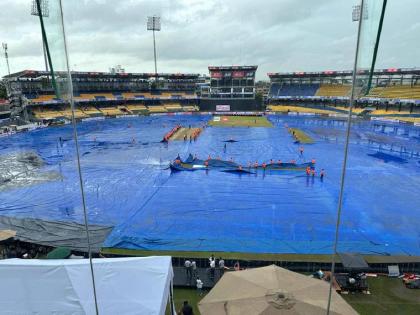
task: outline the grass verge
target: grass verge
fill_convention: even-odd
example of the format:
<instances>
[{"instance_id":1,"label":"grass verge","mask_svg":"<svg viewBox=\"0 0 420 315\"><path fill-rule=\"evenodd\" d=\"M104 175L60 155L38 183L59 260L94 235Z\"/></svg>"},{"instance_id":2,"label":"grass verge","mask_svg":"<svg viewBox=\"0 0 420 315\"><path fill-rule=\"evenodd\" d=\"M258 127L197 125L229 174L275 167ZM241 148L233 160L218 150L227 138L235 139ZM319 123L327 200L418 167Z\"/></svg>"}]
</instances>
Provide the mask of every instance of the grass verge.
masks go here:
<instances>
[{"instance_id":1,"label":"grass verge","mask_svg":"<svg viewBox=\"0 0 420 315\"><path fill-rule=\"evenodd\" d=\"M296 128L289 128L288 130L296 140L303 144L310 144L314 143L314 140L307 134L301 130Z\"/></svg>"},{"instance_id":2,"label":"grass verge","mask_svg":"<svg viewBox=\"0 0 420 315\"><path fill-rule=\"evenodd\" d=\"M268 121L266 117L262 116L213 116L211 120L207 124L211 126L222 127L272 127L272 124Z\"/></svg>"}]
</instances>

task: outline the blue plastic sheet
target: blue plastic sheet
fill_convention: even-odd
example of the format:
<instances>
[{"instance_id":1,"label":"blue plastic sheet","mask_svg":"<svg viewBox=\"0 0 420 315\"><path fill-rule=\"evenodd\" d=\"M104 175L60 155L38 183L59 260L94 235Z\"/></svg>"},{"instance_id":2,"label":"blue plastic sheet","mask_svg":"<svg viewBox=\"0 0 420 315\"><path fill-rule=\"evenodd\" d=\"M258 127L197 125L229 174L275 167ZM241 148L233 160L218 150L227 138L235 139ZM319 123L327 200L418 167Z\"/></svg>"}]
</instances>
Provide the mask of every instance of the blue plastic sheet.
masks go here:
<instances>
[{"instance_id":1,"label":"blue plastic sheet","mask_svg":"<svg viewBox=\"0 0 420 315\"><path fill-rule=\"evenodd\" d=\"M258 253L331 253L333 244L340 174L343 156L345 121L336 119L316 117L269 116L274 128L258 128L206 127L196 142L171 141L167 144L160 142L164 134L177 124L201 127L212 117L203 115L191 116L177 115L113 119L85 122L78 124L82 168L90 223L111 225L115 227L103 246L131 249L253 252ZM420 128L408 125L365 121L356 122L352 130L349 160L339 244L339 250L375 254L399 254L420 255L420 203L418 189L420 182L420 168L418 152ZM15 135L0 140L0 155L19 152L35 151L46 163L41 170L58 172L62 179L10 189L0 189L0 215L38 218L51 220L83 222L80 196L71 126L62 126ZM244 164L274 160L305 162L316 159L317 176L308 178L304 172L288 172L284 174L236 174L207 171L170 173L169 164L178 154L185 160L190 153L204 159L209 156ZM300 144L296 144L284 125L301 129L315 139L315 144L304 145L303 157L299 153ZM321 168L325 169L326 177L321 181L318 175ZM385 143L377 143L375 139L386 139ZM238 142L224 142L231 139Z\"/></svg>"}]
</instances>

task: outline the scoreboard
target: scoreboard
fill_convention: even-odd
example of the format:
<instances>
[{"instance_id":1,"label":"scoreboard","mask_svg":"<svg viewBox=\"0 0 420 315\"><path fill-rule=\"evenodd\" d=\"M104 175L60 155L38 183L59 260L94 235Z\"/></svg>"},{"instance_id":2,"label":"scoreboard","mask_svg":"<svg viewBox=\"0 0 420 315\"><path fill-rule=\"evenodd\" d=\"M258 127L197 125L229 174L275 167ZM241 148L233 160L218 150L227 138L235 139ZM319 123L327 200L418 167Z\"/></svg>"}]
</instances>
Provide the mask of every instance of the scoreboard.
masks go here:
<instances>
[{"instance_id":1,"label":"scoreboard","mask_svg":"<svg viewBox=\"0 0 420 315\"><path fill-rule=\"evenodd\" d=\"M255 74L258 66L219 66L217 67L209 66L210 78L210 88L208 97L213 98L255 98Z\"/></svg>"}]
</instances>

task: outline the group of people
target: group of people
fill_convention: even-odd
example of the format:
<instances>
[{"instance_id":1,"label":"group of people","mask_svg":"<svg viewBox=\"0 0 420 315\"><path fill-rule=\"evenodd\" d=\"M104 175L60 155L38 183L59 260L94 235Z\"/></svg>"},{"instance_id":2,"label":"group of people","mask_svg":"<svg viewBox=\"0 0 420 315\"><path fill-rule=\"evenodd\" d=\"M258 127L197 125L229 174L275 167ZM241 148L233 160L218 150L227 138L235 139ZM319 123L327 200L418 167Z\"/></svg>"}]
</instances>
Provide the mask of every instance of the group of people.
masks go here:
<instances>
[{"instance_id":1,"label":"group of people","mask_svg":"<svg viewBox=\"0 0 420 315\"><path fill-rule=\"evenodd\" d=\"M305 171L307 176L309 177L310 176L315 177L316 173L315 169L310 167L311 166L307 166ZM321 181L322 181L325 175L325 170L322 168L320 172L320 177Z\"/></svg>"},{"instance_id":2,"label":"group of people","mask_svg":"<svg viewBox=\"0 0 420 315\"><path fill-rule=\"evenodd\" d=\"M186 280L187 284L191 285L193 280L194 280L199 295L202 295L202 289L204 284L202 279L200 279L197 268L197 264L195 260L186 259L184 262L184 267L186 271ZM209 277L210 281L215 282L216 269L220 270L219 271L219 279L224 273L225 269L229 269L225 265L225 261L220 256L217 261L213 254L209 259L209 264L207 270Z\"/></svg>"},{"instance_id":3,"label":"group of people","mask_svg":"<svg viewBox=\"0 0 420 315\"><path fill-rule=\"evenodd\" d=\"M190 134L189 139L190 142L195 141L196 141L202 130L203 129L198 128L196 129ZM188 139L188 137L186 133L184 136L184 141L187 141ZM191 126L188 128L191 129Z\"/></svg>"}]
</instances>

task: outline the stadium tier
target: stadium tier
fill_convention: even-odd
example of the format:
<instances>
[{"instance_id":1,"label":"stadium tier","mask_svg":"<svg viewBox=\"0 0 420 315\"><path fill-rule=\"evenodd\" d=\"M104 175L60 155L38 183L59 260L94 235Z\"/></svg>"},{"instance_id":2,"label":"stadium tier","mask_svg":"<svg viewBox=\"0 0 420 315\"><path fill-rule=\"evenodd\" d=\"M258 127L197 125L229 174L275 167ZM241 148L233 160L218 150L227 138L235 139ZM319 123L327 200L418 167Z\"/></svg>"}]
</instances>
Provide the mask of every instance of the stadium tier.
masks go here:
<instances>
[{"instance_id":1,"label":"stadium tier","mask_svg":"<svg viewBox=\"0 0 420 315\"><path fill-rule=\"evenodd\" d=\"M351 87L350 85L334 84L322 84L316 92L315 96L349 96L350 91Z\"/></svg>"},{"instance_id":2,"label":"stadium tier","mask_svg":"<svg viewBox=\"0 0 420 315\"><path fill-rule=\"evenodd\" d=\"M277 99L299 97L305 97L308 99L319 100L319 98L345 98L349 96L351 87L352 71L326 71L322 72L302 72L280 73L268 73L271 83L268 97L269 101ZM364 87L357 87L355 91L357 95L365 99L369 103L369 98L374 99L378 98L390 100L420 100L420 69L416 68L410 69L389 69L375 70L372 77L372 84L369 93L365 96L367 89L367 85L369 74L368 70L360 70L358 73L358 80L362 83Z\"/></svg>"},{"instance_id":3,"label":"stadium tier","mask_svg":"<svg viewBox=\"0 0 420 315\"><path fill-rule=\"evenodd\" d=\"M420 84L412 86L408 85L398 85L382 87L375 87L370 91L369 96L382 98L399 99L420 99Z\"/></svg>"},{"instance_id":4,"label":"stadium tier","mask_svg":"<svg viewBox=\"0 0 420 315\"><path fill-rule=\"evenodd\" d=\"M319 88L319 84L288 84L274 83L271 85L270 94L272 96L314 96Z\"/></svg>"}]
</instances>

